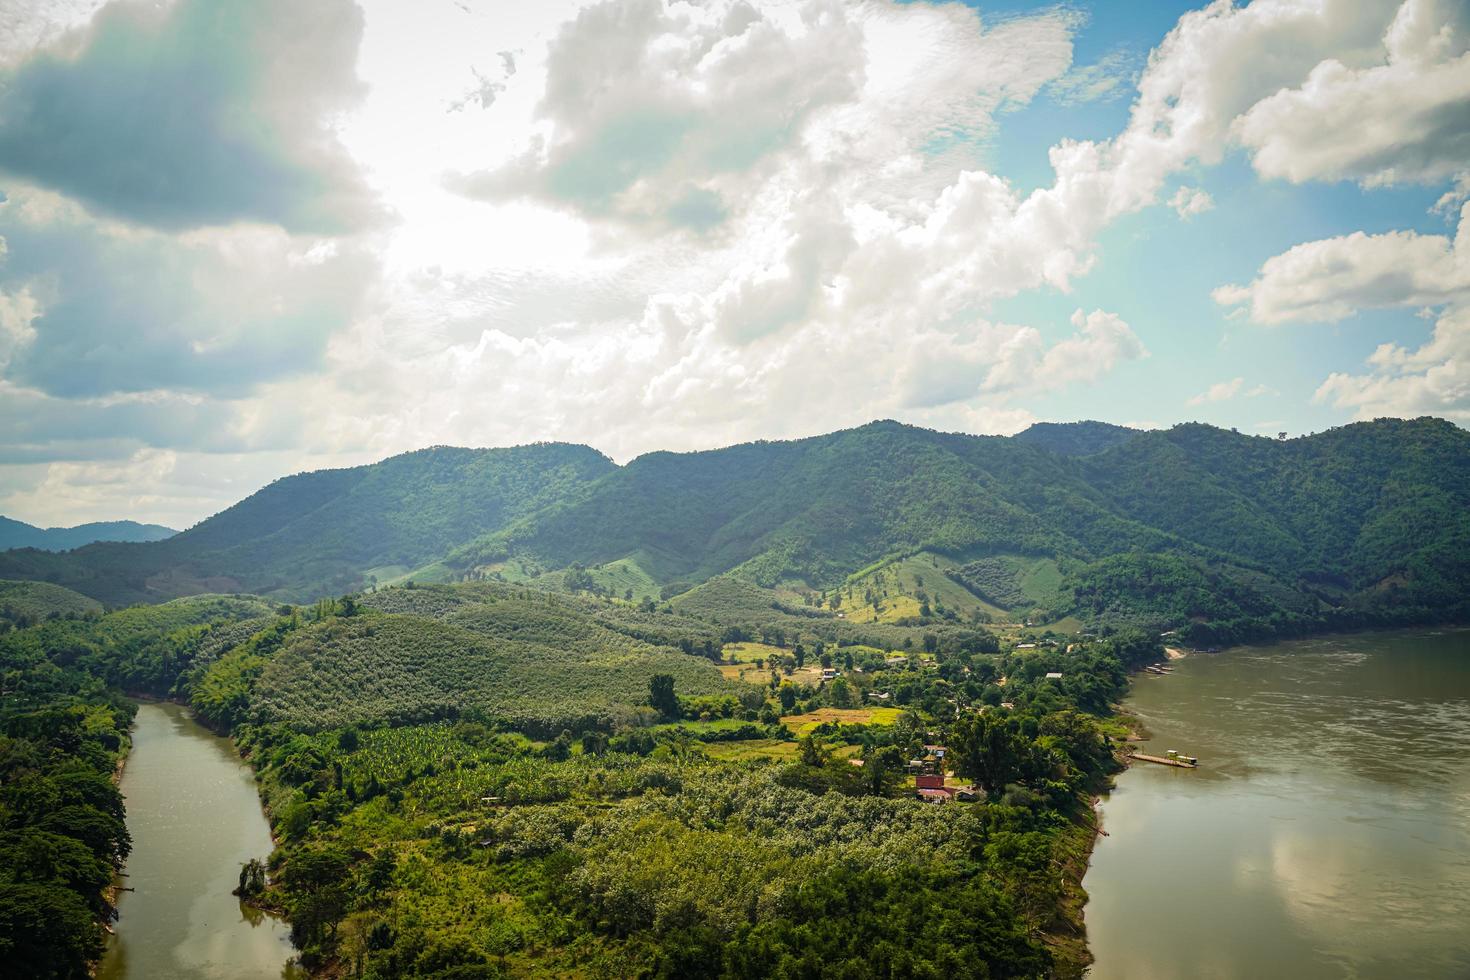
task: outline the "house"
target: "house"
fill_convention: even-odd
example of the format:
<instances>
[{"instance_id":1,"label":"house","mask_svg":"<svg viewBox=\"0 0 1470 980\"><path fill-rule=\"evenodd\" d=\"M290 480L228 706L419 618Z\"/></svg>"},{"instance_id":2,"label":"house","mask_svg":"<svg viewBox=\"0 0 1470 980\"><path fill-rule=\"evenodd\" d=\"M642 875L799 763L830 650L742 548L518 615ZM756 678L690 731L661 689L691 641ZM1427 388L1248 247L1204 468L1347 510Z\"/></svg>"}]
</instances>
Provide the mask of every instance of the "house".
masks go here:
<instances>
[{"instance_id":1,"label":"house","mask_svg":"<svg viewBox=\"0 0 1470 980\"><path fill-rule=\"evenodd\" d=\"M953 797L954 790L944 785L944 776L937 774L916 775L915 783L917 796L921 799L931 802L941 803L950 801Z\"/></svg>"},{"instance_id":2,"label":"house","mask_svg":"<svg viewBox=\"0 0 1470 980\"><path fill-rule=\"evenodd\" d=\"M981 794L977 787L970 785L954 788L954 797L957 801L964 802L972 802L980 798Z\"/></svg>"},{"instance_id":3,"label":"house","mask_svg":"<svg viewBox=\"0 0 1470 980\"><path fill-rule=\"evenodd\" d=\"M1037 645L1036 643L1022 643L1016 645L1015 650L1029 650L1036 649Z\"/></svg>"},{"instance_id":4,"label":"house","mask_svg":"<svg viewBox=\"0 0 1470 980\"><path fill-rule=\"evenodd\" d=\"M1000 707L1009 710L1015 710L1015 703L1008 701L1000 701Z\"/></svg>"},{"instance_id":5,"label":"house","mask_svg":"<svg viewBox=\"0 0 1470 980\"><path fill-rule=\"evenodd\" d=\"M866 696L870 699L885 702L889 700L891 696L888 691L883 692L869 691Z\"/></svg>"},{"instance_id":6,"label":"house","mask_svg":"<svg viewBox=\"0 0 1470 980\"><path fill-rule=\"evenodd\" d=\"M1051 680L1058 680L1062 679L1063 675L1061 672L1048 672L1045 676L1046 679Z\"/></svg>"},{"instance_id":7,"label":"house","mask_svg":"<svg viewBox=\"0 0 1470 980\"><path fill-rule=\"evenodd\" d=\"M832 668L826 668L822 670L822 681L829 681L834 679L838 676L838 672Z\"/></svg>"},{"instance_id":8,"label":"house","mask_svg":"<svg viewBox=\"0 0 1470 980\"><path fill-rule=\"evenodd\" d=\"M946 751L946 747L941 745L924 745L924 749L927 755L940 759L944 758Z\"/></svg>"}]
</instances>

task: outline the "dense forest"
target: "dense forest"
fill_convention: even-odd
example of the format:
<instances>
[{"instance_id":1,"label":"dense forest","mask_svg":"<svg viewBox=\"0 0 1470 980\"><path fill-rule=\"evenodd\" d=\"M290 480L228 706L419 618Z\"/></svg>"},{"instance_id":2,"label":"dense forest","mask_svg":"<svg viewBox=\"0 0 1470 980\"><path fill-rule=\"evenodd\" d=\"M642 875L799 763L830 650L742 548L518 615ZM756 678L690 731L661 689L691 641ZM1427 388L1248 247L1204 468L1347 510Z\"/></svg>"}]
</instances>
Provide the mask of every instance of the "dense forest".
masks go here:
<instances>
[{"instance_id":1,"label":"dense forest","mask_svg":"<svg viewBox=\"0 0 1470 980\"><path fill-rule=\"evenodd\" d=\"M1072 623L1100 628L1186 629L1201 643L1346 626L1464 617L1470 581L1470 434L1446 421L1381 419L1290 440L1254 437L1195 423L1146 432L1098 423L1040 424L1012 438L944 434L885 421L800 441L752 443L703 453L650 453L620 467L586 447L551 444L488 450L434 448L361 467L287 477L184 533L153 544L95 544L60 555L31 549L0 553L0 576L57 584L112 606L202 592L249 591L290 602L408 581L500 580L662 601L722 576L772 591L771 602L848 619L860 611L874 568L919 559L964 590L945 594L943 616L925 588L900 575L864 619ZM1035 564L1043 558L1059 577L1041 587Z\"/></svg>"},{"instance_id":2,"label":"dense forest","mask_svg":"<svg viewBox=\"0 0 1470 980\"><path fill-rule=\"evenodd\" d=\"M366 977L625 976L1077 976L1084 962L1078 885L1092 833L1089 799L1114 767L1112 704L1123 692L1127 667L1159 657L1157 641L1126 636L1017 651L981 627L838 623L769 605L763 590L725 578L663 603L498 583L404 585L294 607L243 596L204 596L116 611L62 615L0 635L3 845L18 856L0 871L0 944L35 976L80 977L101 948L101 927L114 915L108 885L129 850L120 799L109 777L127 749L128 690L183 700L216 729L231 732L257 772L279 846L264 865L241 868L241 893L257 905L287 914L305 967ZM975 800L949 811L914 799L913 765L936 740L954 745L949 782L973 784Z\"/></svg>"}]
</instances>

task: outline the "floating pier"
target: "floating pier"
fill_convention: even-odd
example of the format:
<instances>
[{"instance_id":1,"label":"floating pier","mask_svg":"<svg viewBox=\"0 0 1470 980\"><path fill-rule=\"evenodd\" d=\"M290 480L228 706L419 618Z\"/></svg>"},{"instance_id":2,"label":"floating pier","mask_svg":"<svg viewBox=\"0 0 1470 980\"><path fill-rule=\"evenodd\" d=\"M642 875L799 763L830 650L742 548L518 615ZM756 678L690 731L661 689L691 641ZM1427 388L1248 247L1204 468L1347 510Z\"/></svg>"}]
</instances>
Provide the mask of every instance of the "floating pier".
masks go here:
<instances>
[{"instance_id":1,"label":"floating pier","mask_svg":"<svg viewBox=\"0 0 1470 980\"><path fill-rule=\"evenodd\" d=\"M1182 768L1193 769L1198 767L1198 760L1192 757L1164 757L1140 753L1132 753L1131 759Z\"/></svg>"}]
</instances>

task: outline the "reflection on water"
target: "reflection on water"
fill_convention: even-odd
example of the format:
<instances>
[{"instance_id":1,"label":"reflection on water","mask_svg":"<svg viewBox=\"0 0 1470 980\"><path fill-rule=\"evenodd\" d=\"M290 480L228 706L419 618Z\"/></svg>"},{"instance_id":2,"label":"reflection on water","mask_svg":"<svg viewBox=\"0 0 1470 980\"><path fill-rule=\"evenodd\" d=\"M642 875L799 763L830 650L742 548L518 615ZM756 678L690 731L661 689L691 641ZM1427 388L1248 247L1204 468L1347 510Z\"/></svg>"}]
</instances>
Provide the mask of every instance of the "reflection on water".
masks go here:
<instances>
[{"instance_id":1,"label":"reflection on water","mask_svg":"<svg viewBox=\"0 0 1470 980\"><path fill-rule=\"evenodd\" d=\"M240 903L231 895L242 862L267 856L272 845L251 774L226 740L209 733L176 704L143 704L138 713L133 746L121 783L133 845L124 883L135 891L121 893L116 936L97 974L101 980L239 980L293 976L286 962L292 954L287 926Z\"/></svg>"},{"instance_id":2,"label":"reflection on water","mask_svg":"<svg viewBox=\"0 0 1470 980\"><path fill-rule=\"evenodd\" d=\"M1189 771L1139 764L1122 776L1103 808L1105 830L1086 879L1088 935L1097 960L1093 980L1193 977L1470 977L1470 631L1437 630L1339 636L1188 658L1170 676L1141 675L1128 704L1153 734L1152 752L1173 748L1200 758L1202 769Z\"/></svg>"}]
</instances>

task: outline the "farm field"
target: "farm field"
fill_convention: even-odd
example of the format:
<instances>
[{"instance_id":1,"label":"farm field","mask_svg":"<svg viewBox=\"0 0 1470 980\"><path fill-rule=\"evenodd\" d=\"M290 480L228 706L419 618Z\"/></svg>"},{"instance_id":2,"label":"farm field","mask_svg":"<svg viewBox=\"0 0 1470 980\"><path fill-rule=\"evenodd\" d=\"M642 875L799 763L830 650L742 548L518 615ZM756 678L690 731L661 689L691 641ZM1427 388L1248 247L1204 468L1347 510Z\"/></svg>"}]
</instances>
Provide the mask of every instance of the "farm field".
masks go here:
<instances>
[{"instance_id":1,"label":"farm field","mask_svg":"<svg viewBox=\"0 0 1470 980\"><path fill-rule=\"evenodd\" d=\"M948 557L928 552L922 552L906 558L877 564L857 573L835 591L839 599L837 610L853 623L890 623L921 617L925 601L933 613L946 609L956 612L960 619L968 621L977 613L997 622L1010 619L1008 610L979 597L946 574L958 567L958 563Z\"/></svg>"},{"instance_id":2,"label":"farm field","mask_svg":"<svg viewBox=\"0 0 1470 980\"><path fill-rule=\"evenodd\" d=\"M824 707L804 714L783 716L780 721L798 735L808 734L820 725L829 723L848 725L891 725L903 714L902 709L891 707L857 708L852 709Z\"/></svg>"}]
</instances>

